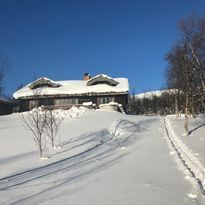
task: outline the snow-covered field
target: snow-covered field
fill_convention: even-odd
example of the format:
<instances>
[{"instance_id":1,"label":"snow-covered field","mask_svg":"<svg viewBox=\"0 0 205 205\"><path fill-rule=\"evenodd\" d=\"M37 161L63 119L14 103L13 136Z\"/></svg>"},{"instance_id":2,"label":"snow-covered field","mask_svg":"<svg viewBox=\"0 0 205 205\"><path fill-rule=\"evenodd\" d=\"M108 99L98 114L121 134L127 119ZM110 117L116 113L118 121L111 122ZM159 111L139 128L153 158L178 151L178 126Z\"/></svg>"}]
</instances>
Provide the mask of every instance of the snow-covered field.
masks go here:
<instances>
[{"instance_id":1,"label":"snow-covered field","mask_svg":"<svg viewBox=\"0 0 205 205\"><path fill-rule=\"evenodd\" d=\"M181 163L178 157L170 143L164 125L164 118L160 117L130 116L115 112L102 111L80 110L76 109L71 112L60 112L65 118L60 130L59 148L54 150L50 149L44 150L45 155L49 158L43 160L39 158L39 154L30 132L24 128L20 118L20 114L15 114L0 117L0 205L16 204L20 205L24 204L29 205L43 204L106 205L112 205L116 204L121 205L127 204L132 205L162 205L205 204L205 199L201 190L191 175Z\"/></svg>"}]
</instances>

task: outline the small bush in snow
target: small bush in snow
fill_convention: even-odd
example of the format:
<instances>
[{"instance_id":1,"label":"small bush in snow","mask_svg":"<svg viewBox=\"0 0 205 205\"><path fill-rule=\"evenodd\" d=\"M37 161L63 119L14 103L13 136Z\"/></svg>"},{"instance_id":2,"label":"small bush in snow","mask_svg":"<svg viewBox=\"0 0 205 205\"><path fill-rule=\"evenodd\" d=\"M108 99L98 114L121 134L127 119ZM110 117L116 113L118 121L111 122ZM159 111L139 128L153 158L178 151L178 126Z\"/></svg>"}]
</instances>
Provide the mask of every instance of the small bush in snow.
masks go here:
<instances>
[{"instance_id":1,"label":"small bush in snow","mask_svg":"<svg viewBox=\"0 0 205 205\"><path fill-rule=\"evenodd\" d=\"M33 138L39 150L40 158L44 157L43 156L43 143L45 139L44 138L43 134L46 128L46 118L47 120L46 110L40 107L41 108L35 108L29 112L25 113L24 112L21 116L22 121L27 129L31 131L33 135Z\"/></svg>"},{"instance_id":2,"label":"small bush in snow","mask_svg":"<svg viewBox=\"0 0 205 205\"><path fill-rule=\"evenodd\" d=\"M60 113L55 111L57 110L47 110L46 115L47 113L46 122L46 130L45 128L48 138L50 139L53 149L56 145L55 143L57 136L58 132L61 124L63 120L63 117L58 114Z\"/></svg>"}]
</instances>

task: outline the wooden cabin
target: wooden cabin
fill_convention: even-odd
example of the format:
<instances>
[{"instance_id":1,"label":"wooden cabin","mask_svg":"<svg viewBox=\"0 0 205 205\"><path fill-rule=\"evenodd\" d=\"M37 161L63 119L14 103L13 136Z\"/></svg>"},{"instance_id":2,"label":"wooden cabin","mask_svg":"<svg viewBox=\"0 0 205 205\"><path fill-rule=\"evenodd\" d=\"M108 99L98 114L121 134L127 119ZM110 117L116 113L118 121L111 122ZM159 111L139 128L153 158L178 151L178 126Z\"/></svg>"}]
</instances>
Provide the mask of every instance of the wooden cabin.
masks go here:
<instances>
[{"instance_id":1,"label":"wooden cabin","mask_svg":"<svg viewBox=\"0 0 205 205\"><path fill-rule=\"evenodd\" d=\"M39 106L48 106L54 108L59 108L68 109L73 106L90 105L97 108L102 104L106 104L112 102L116 102L122 105L123 108L125 109L128 102L128 93L129 87L127 78L112 78L106 75L102 74L95 76L91 78L89 74L86 73L83 78L83 80L74 80L58 81L54 81L45 77L40 78L22 88L14 93L13 95L16 100L18 100L19 107L19 111L27 111Z\"/></svg>"}]
</instances>

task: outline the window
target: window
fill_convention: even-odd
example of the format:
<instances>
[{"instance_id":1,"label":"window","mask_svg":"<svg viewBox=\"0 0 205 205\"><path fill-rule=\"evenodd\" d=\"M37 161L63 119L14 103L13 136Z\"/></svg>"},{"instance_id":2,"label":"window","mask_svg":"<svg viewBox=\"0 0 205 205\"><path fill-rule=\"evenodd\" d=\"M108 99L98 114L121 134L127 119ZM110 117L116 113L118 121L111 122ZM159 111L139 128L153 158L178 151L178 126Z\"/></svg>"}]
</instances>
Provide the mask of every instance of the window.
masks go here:
<instances>
[{"instance_id":1,"label":"window","mask_svg":"<svg viewBox=\"0 0 205 205\"><path fill-rule=\"evenodd\" d=\"M49 106L50 106L54 103L53 102L52 100L48 98L45 98L40 100L40 105Z\"/></svg>"},{"instance_id":2,"label":"window","mask_svg":"<svg viewBox=\"0 0 205 205\"><path fill-rule=\"evenodd\" d=\"M78 99L72 98L70 99L68 99L68 103L71 104L75 104L73 105L78 104Z\"/></svg>"},{"instance_id":3,"label":"window","mask_svg":"<svg viewBox=\"0 0 205 205\"><path fill-rule=\"evenodd\" d=\"M29 108L30 110L34 108L38 107L39 103L38 100L30 100L29 103Z\"/></svg>"},{"instance_id":4,"label":"window","mask_svg":"<svg viewBox=\"0 0 205 205\"><path fill-rule=\"evenodd\" d=\"M92 102L92 99L90 98L80 98L79 100L79 104L82 104L86 102Z\"/></svg>"},{"instance_id":5,"label":"window","mask_svg":"<svg viewBox=\"0 0 205 205\"><path fill-rule=\"evenodd\" d=\"M78 99L72 98L68 99L55 99L54 101L54 105L74 105L78 104Z\"/></svg>"},{"instance_id":6,"label":"window","mask_svg":"<svg viewBox=\"0 0 205 205\"><path fill-rule=\"evenodd\" d=\"M99 97L98 100L98 104L108 104L110 102L114 102L114 97Z\"/></svg>"}]
</instances>

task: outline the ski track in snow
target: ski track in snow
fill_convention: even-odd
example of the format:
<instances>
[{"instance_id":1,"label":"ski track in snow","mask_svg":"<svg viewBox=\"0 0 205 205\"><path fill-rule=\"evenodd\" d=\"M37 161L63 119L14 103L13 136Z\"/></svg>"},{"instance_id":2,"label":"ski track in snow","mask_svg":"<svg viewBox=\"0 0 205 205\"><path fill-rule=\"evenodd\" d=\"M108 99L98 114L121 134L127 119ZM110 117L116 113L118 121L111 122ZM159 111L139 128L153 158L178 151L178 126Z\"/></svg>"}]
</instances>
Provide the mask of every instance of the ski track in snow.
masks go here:
<instances>
[{"instance_id":1,"label":"ski track in snow","mask_svg":"<svg viewBox=\"0 0 205 205\"><path fill-rule=\"evenodd\" d=\"M32 186L34 185L29 185L35 183L35 186L40 186L40 193L38 190L34 195L27 194L22 198L18 200L7 201L2 204L22 204L31 203L31 198L34 205L35 197L40 197L38 196L46 193L44 192L49 192L59 187L63 184L72 182L84 177L97 170L103 169L108 166L110 166L115 163L121 158L127 154L121 152L119 148L123 148L123 149L136 140L136 134L134 133L139 133L142 128L138 125L132 122L125 120L117 120L112 126L110 130L102 130L98 132L88 134L80 136L76 139L70 139L69 142L64 142L63 150L58 153L71 151L73 149L79 148L80 152L68 157L47 165L28 170L23 171L9 176L4 177L0 179L0 191L3 191ZM46 180L46 188L41 187L44 180ZM55 179L53 182L52 178L55 174Z\"/></svg>"},{"instance_id":2,"label":"ski track in snow","mask_svg":"<svg viewBox=\"0 0 205 205\"><path fill-rule=\"evenodd\" d=\"M193 155L195 155L176 135L173 129L172 128L168 118L166 117L164 120L165 131L166 133L165 134L169 140L178 157L181 162L181 163L185 168L191 175L195 180L201 190L203 195L205 195L205 169L204 167L198 159ZM187 194L191 197L189 198L195 198L194 195L195 194ZM174 154L174 151L172 151L172 154Z\"/></svg>"}]
</instances>

